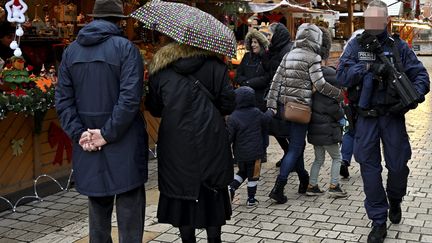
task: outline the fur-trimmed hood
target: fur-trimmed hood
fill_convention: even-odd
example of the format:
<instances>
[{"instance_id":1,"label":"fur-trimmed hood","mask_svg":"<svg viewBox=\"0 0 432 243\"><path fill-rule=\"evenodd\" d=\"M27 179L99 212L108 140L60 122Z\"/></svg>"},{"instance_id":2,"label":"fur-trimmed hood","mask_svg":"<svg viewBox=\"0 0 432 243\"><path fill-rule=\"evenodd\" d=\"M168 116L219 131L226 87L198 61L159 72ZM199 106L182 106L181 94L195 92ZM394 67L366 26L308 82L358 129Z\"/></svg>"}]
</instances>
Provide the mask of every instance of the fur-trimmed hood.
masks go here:
<instances>
[{"instance_id":1,"label":"fur-trimmed hood","mask_svg":"<svg viewBox=\"0 0 432 243\"><path fill-rule=\"evenodd\" d=\"M257 39L262 49L268 49L270 43L267 38L263 34L258 31L254 29L252 29L252 30L248 32L245 38L245 44L246 50L251 51L251 43L253 38Z\"/></svg>"},{"instance_id":2,"label":"fur-trimmed hood","mask_svg":"<svg viewBox=\"0 0 432 243\"><path fill-rule=\"evenodd\" d=\"M164 69L175 62L181 59L191 58L196 57L200 57L217 56L217 54L212 52L194 47L187 45L181 44L173 42L166 45L156 52L149 66L149 74L152 75Z\"/></svg>"}]
</instances>

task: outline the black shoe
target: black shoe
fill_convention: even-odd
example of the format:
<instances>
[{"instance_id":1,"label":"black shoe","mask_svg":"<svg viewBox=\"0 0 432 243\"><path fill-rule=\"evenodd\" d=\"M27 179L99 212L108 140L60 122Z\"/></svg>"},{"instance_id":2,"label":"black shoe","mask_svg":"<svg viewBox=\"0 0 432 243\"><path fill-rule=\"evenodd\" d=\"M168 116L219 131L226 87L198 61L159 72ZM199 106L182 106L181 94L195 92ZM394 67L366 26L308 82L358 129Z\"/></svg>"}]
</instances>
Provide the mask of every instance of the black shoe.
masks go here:
<instances>
[{"instance_id":1,"label":"black shoe","mask_svg":"<svg viewBox=\"0 0 432 243\"><path fill-rule=\"evenodd\" d=\"M287 202L287 198L284 194L284 188L287 183L287 179L283 180L279 179L277 179L273 188L270 194L269 195L270 198L276 201L276 203L281 204L283 204Z\"/></svg>"},{"instance_id":2,"label":"black shoe","mask_svg":"<svg viewBox=\"0 0 432 243\"><path fill-rule=\"evenodd\" d=\"M348 166L343 162L340 167L340 175L345 179L349 178L350 175L349 174Z\"/></svg>"},{"instance_id":3,"label":"black shoe","mask_svg":"<svg viewBox=\"0 0 432 243\"><path fill-rule=\"evenodd\" d=\"M276 167L279 167L277 168L281 167L282 161L282 159L277 162L276 163Z\"/></svg>"},{"instance_id":4,"label":"black shoe","mask_svg":"<svg viewBox=\"0 0 432 243\"><path fill-rule=\"evenodd\" d=\"M389 199L389 205L390 203L389 212L389 217L390 221L394 224L399 224L401 220L402 215L401 206L401 200L395 200Z\"/></svg>"},{"instance_id":5,"label":"black shoe","mask_svg":"<svg viewBox=\"0 0 432 243\"><path fill-rule=\"evenodd\" d=\"M246 206L249 207L253 207L255 206L260 202L257 200L253 197L250 197L247 199Z\"/></svg>"},{"instance_id":6,"label":"black shoe","mask_svg":"<svg viewBox=\"0 0 432 243\"><path fill-rule=\"evenodd\" d=\"M371 231L368 236L367 243L383 243L387 235L387 231L386 224L378 226L373 226L372 230Z\"/></svg>"},{"instance_id":7,"label":"black shoe","mask_svg":"<svg viewBox=\"0 0 432 243\"><path fill-rule=\"evenodd\" d=\"M318 185L316 185L314 186L309 184L307 189L306 194L308 196L318 196L323 194L325 192L321 190Z\"/></svg>"},{"instance_id":8,"label":"black shoe","mask_svg":"<svg viewBox=\"0 0 432 243\"><path fill-rule=\"evenodd\" d=\"M300 194L305 194L307 190L309 183L309 175L304 176L306 177L300 178L300 182L298 190L299 195Z\"/></svg>"}]
</instances>

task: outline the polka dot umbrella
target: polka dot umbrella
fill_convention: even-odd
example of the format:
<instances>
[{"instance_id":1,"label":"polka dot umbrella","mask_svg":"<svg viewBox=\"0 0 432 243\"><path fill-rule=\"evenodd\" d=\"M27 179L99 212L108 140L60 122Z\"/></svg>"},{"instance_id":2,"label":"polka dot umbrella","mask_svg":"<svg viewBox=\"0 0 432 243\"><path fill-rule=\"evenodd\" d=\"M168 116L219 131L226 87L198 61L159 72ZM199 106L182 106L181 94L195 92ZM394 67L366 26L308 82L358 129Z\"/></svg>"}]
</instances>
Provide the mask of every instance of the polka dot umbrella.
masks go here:
<instances>
[{"instance_id":1,"label":"polka dot umbrella","mask_svg":"<svg viewBox=\"0 0 432 243\"><path fill-rule=\"evenodd\" d=\"M160 32L172 38L180 43L189 45L231 57L236 56L236 40L233 31L211 15L194 7L189 6L181 3L167 2L158 0L154 0L144 5L132 13L131 16L143 23L144 27L150 29Z\"/></svg>"}]
</instances>

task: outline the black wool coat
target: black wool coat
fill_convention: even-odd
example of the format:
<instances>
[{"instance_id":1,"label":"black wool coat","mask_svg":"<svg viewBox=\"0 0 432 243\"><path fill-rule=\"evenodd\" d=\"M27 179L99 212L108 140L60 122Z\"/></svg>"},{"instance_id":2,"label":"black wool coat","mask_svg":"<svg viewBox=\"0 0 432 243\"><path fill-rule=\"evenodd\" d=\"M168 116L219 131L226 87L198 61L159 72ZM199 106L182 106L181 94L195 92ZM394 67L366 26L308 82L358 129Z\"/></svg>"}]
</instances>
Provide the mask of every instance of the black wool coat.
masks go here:
<instances>
[{"instance_id":1,"label":"black wool coat","mask_svg":"<svg viewBox=\"0 0 432 243\"><path fill-rule=\"evenodd\" d=\"M161 117L161 121L158 136L158 157L159 189L161 193L168 197L181 199L196 200L201 186L215 189L224 188L232 181L233 175L232 156L224 116L229 114L235 109L235 96L232 88L228 81L228 70L226 65L216 57L205 51L188 46L171 43L157 52L150 68L150 87L148 96L146 100L146 107L153 116ZM199 80L216 99L212 102L200 88L194 85L195 79ZM191 80L188 75L195 76Z\"/></svg>"}]
</instances>

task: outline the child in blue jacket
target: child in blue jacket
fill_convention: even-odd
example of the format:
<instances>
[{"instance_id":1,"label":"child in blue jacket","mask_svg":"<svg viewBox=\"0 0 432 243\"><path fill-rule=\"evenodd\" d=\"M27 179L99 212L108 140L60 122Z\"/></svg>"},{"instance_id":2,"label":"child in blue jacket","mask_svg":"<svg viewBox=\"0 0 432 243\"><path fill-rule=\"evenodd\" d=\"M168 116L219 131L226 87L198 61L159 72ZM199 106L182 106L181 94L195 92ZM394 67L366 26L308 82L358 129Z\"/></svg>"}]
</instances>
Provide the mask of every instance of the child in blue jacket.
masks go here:
<instances>
[{"instance_id":1,"label":"child in blue jacket","mask_svg":"<svg viewBox=\"0 0 432 243\"><path fill-rule=\"evenodd\" d=\"M227 124L233 149L234 156L239 169L232 182L229 187L232 198L235 192L246 179L248 179L247 189L248 193L247 206L255 206L258 201L254 198L257 190L257 182L259 179L261 167L261 158L263 158L265 149L264 140L271 118L257 108L256 106L254 90L246 85L235 90L236 96L236 110L227 118Z\"/></svg>"}]
</instances>

